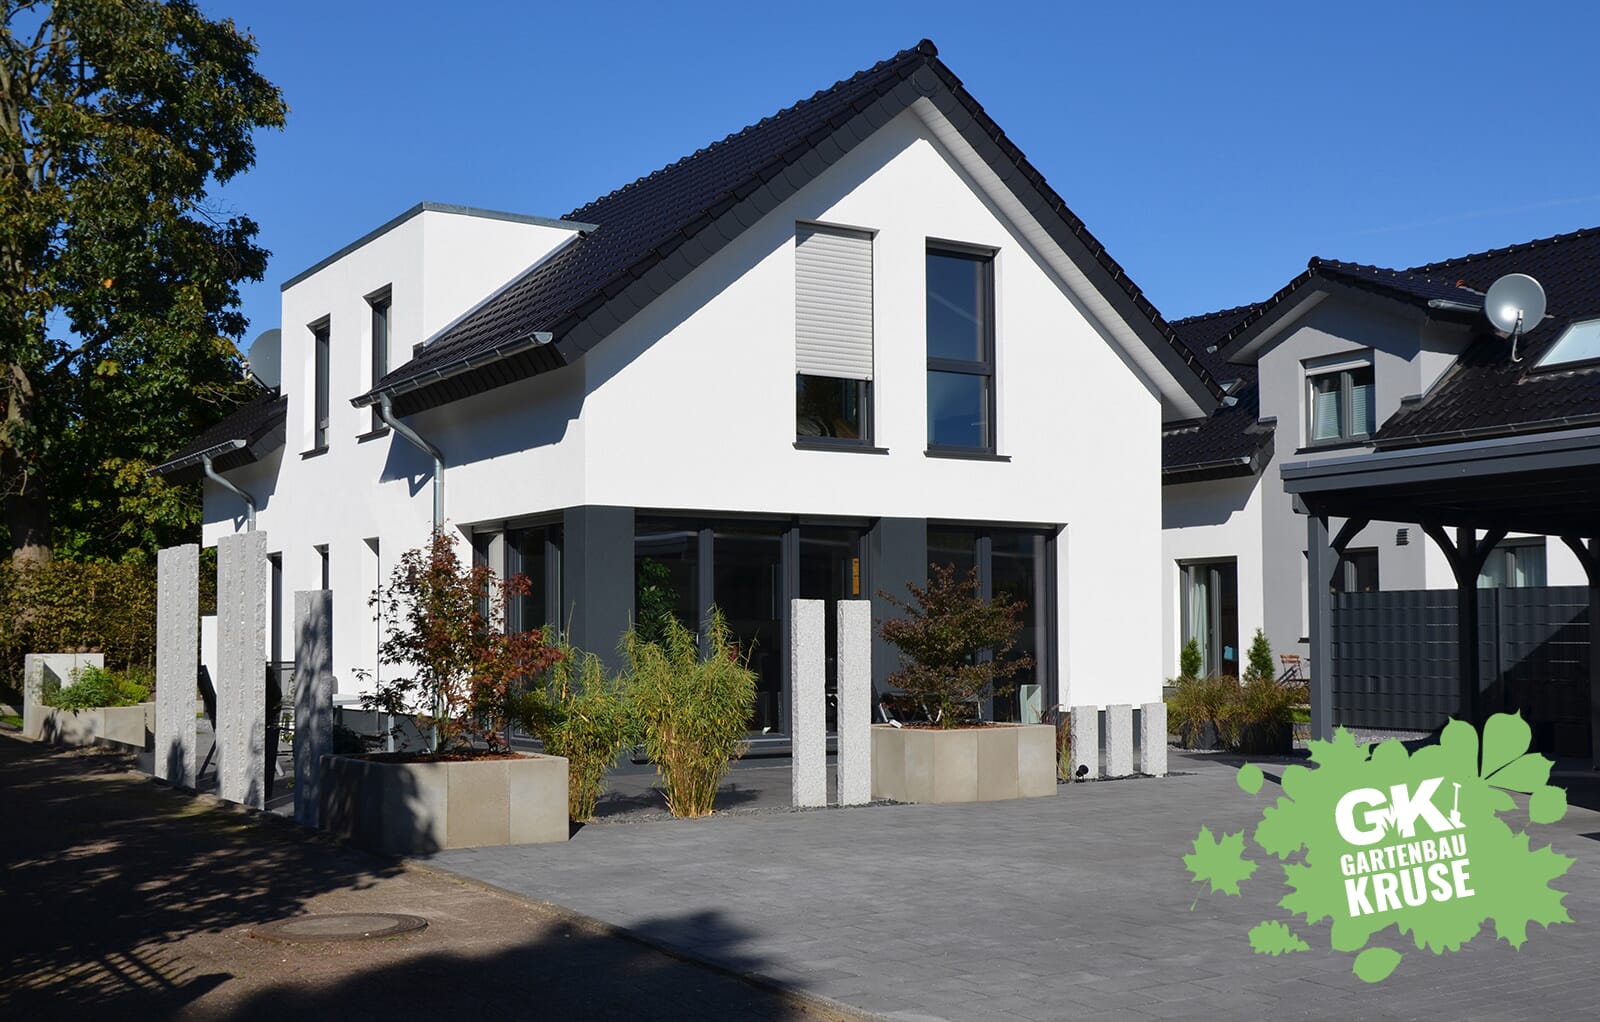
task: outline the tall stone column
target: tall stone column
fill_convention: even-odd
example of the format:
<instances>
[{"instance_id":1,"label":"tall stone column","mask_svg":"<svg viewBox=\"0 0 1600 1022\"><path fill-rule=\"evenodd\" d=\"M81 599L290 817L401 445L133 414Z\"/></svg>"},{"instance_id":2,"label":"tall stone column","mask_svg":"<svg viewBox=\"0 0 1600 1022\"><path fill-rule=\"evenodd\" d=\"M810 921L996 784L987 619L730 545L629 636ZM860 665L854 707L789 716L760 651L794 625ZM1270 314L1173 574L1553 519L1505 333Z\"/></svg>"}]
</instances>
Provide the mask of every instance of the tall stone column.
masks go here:
<instances>
[{"instance_id":1,"label":"tall stone column","mask_svg":"<svg viewBox=\"0 0 1600 1022\"><path fill-rule=\"evenodd\" d=\"M255 531L221 538L218 544L218 634L217 727L218 793L222 799L264 809L266 792L265 740L266 736L266 664L265 659L267 590L269 581L265 533Z\"/></svg>"},{"instance_id":2,"label":"tall stone column","mask_svg":"<svg viewBox=\"0 0 1600 1022\"><path fill-rule=\"evenodd\" d=\"M836 683L837 689L837 762L838 796L840 805L865 804L871 800L872 735L871 718L873 709L871 601L863 600L839 600L837 607Z\"/></svg>"},{"instance_id":3,"label":"tall stone column","mask_svg":"<svg viewBox=\"0 0 1600 1022\"><path fill-rule=\"evenodd\" d=\"M1097 780L1100 775L1099 711L1097 706L1075 706L1070 709L1069 732L1073 780Z\"/></svg>"},{"instance_id":4,"label":"tall stone column","mask_svg":"<svg viewBox=\"0 0 1600 1022\"><path fill-rule=\"evenodd\" d=\"M196 704L199 644L199 617L198 594L199 546L193 543L158 550L157 579L156 711L154 776L191 789L196 785Z\"/></svg>"},{"instance_id":5,"label":"tall stone column","mask_svg":"<svg viewBox=\"0 0 1600 1022\"><path fill-rule=\"evenodd\" d=\"M1131 704L1111 704L1106 707L1105 751L1106 755L1106 775L1111 778L1126 777L1133 773L1133 708Z\"/></svg>"},{"instance_id":6,"label":"tall stone column","mask_svg":"<svg viewBox=\"0 0 1600 1022\"><path fill-rule=\"evenodd\" d=\"M790 725L793 803L796 807L825 806L827 801L826 779L825 602L820 600L792 600L791 605L791 718Z\"/></svg>"},{"instance_id":7,"label":"tall stone column","mask_svg":"<svg viewBox=\"0 0 1600 1022\"><path fill-rule=\"evenodd\" d=\"M334 678L332 652L332 591L320 590L295 592L296 655L294 673L294 723L295 813L296 823L312 828L319 826L321 757L332 753Z\"/></svg>"},{"instance_id":8,"label":"tall stone column","mask_svg":"<svg viewBox=\"0 0 1600 1022\"><path fill-rule=\"evenodd\" d=\"M1140 726L1141 772L1152 777L1164 777L1168 770L1168 739L1167 708L1165 702L1143 703L1140 709Z\"/></svg>"}]
</instances>

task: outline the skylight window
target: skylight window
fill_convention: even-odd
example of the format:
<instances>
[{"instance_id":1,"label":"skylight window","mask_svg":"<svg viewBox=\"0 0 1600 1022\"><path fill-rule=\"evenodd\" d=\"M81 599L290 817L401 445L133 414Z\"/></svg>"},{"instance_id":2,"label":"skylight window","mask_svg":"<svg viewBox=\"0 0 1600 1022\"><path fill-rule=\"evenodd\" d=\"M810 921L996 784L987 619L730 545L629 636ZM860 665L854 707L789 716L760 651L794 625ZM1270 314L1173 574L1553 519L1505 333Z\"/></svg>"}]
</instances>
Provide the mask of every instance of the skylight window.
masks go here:
<instances>
[{"instance_id":1,"label":"skylight window","mask_svg":"<svg viewBox=\"0 0 1600 1022\"><path fill-rule=\"evenodd\" d=\"M1600 319L1572 323L1539 362L1538 367L1595 360L1600 360Z\"/></svg>"}]
</instances>

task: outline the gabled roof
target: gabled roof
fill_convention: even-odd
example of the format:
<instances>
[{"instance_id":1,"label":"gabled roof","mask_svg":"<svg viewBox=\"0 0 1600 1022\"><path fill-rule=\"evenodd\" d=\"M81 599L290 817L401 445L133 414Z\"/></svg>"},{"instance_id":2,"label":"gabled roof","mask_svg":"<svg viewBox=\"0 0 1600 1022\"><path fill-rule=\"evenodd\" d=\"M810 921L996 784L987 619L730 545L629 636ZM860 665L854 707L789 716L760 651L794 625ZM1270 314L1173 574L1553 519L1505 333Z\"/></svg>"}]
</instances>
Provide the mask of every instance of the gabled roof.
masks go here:
<instances>
[{"instance_id":1,"label":"gabled roof","mask_svg":"<svg viewBox=\"0 0 1600 1022\"><path fill-rule=\"evenodd\" d=\"M1590 363L1541 369L1537 363L1572 322L1600 318L1600 228L1591 228L1415 267L1405 272L1462 281L1465 286L1484 291L1500 276L1518 271L1538 279L1547 295L1547 318L1525 334L1519 344L1520 362L1511 362L1511 343L1493 334L1484 321L1479 339L1465 351L1450 374L1421 401L1404 406L1381 427L1374 440L1381 449L1450 442L1476 437L1546 431L1600 422L1600 366Z\"/></svg>"},{"instance_id":2,"label":"gabled roof","mask_svg":"<svg viewBox=\"0 0 1600 1022\"><path fill-rule=\"evenodd\" d=\"M210 455L215 469L221 472L251 463L284 444L287 400L275 387L265 389L198 436L166 462L151 469L151 473L165 476L173 483L191 482L202 477L204 456Z\"/></svg>"},{"instance_id":3,"label":"gabled roof","mask_svg":"<svg viewBox=\"0 0 1600 1022\"><path fill-rule=\"evenodd\" d=\"M928 99L947 117L1152 353L1180 393L1200 409L1210 409L1223 396L1219 385L1127 275L941 61L933 44L925 39L916 46L576 210L561 219L595 226L560 252L502 289L477 309L429 341L414 359L390 373L353 403L368 405L387 392L402 415L449 402L572 362L765 214L918 99Z\"/></svg>"},{"instance_id":4,"label":"gabled roof","mask_svg":"<svg viewBox=\"0 0 1600 1022\"><path fill-rule=\"evenodd\" d=\"M1163 431L1162 448L1163 484L1171 484L1256 474L1265 466L1272 450L1273 428L1259 425L1259 391L1256 366L1229 366L1215 348L1217 341L1260 306L1248 305L1173 321L1171 325L1209 373L1226 384L1231 383L1228 400L1206 419L1169 426Z\"/></svg>"},{"instance_id":5,"label":"gabled roof","mask_svg":"<svg viewBox=\"0 0 1600 1022\"><path fill-rule=\"evenodd\" d=\"M1315 291L1324 293L1337 288L1350 288L1371 293L1440 314L1459 316L1482 311L1483 295L1444 274L1431 272L1426 268L1399 270L1313 257L1304 271L1233 326L1215 344L1228 360L1250 359L1256 353L1271 331L1297 310L1304 308Z\"/></svg>"}]
</instances>

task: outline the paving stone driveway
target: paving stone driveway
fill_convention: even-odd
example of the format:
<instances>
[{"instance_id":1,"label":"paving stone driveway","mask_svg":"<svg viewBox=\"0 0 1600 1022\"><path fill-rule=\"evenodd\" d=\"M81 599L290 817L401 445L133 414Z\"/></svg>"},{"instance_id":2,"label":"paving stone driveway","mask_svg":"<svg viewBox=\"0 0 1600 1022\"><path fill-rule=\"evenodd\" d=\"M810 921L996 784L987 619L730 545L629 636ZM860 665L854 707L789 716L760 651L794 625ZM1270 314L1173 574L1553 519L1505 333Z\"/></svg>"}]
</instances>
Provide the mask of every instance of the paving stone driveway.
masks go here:
<instances>
[{"instance_id":1,"label":"paving stone driveway","mask_svg":"<svg viewBox=\"0 0 1600 1022\"><path fill-rule=\"evenodd\" d=\"M1252 824L1262 805L1236 790L1232 767L1215 759L1173 755L1185 776L1076 785L1049 799L962 806L887 806L586 827L567 845L447 851L434 857L433 864L640 932L657 941L876 1013L903 1020L1118 1018L1558 1019L1594 1016L1596 966L1600 964L1600 813L1595 784L1572 789L1573 808L1559 825L1535 829L1535 838L1578 860L1559 886L1575 924L1532 930L1520 954L1485 932L1461 952L1437 957L1396 940L1376 939L1408 952L1397 973L1381 985L1367 986L1349 973L1352 956L1328 951L1327 926L1297 928L1315 950L1275 959L1251 954L1245 932L1262 919L1285 918L1273 903L1283 890L1267 865L1237 898L1198 894L1179 861L1201 824L1233 830Z\"/></svg>"}]
</instances>

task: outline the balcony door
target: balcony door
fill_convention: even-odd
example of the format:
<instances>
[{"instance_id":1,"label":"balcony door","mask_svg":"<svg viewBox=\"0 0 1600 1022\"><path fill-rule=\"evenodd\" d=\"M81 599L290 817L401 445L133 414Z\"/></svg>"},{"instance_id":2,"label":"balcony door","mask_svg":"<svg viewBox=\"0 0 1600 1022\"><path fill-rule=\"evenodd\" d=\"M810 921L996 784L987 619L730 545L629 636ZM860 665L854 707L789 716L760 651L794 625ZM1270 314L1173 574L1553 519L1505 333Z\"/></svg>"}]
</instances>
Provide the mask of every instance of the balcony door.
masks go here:
<instances>
[{"instance_id":1,"label":"balcony door","mask_svg":"<svg viewBox=\"0 0 1600 1022\"><path fill-rule=\"evenodd\" d=\"M1203 674L1239 675L1239 636L1237 570L1235 559L1181 563L1182 642L1185 646L1193 639L1200 649Z\"/></svg>"}]
</instances>

